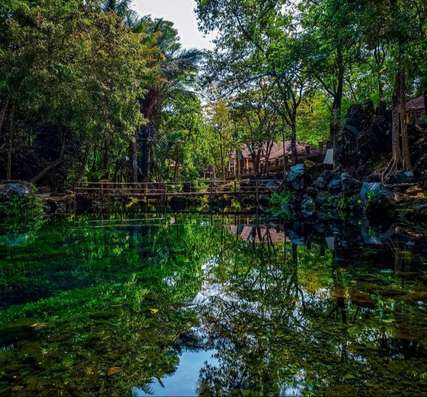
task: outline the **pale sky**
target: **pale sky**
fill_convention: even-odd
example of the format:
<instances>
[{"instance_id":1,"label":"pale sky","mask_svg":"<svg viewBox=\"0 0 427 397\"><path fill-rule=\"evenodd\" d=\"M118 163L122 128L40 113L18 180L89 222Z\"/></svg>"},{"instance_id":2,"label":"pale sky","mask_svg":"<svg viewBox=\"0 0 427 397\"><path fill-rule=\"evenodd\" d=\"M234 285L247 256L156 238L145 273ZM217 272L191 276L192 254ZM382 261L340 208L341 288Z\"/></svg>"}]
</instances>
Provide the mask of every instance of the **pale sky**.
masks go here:
<instances>
[{"instance_id":1,"label":"pale sky","mask_svg":"<svg viewBox=\"0 0 427 397\"><path fill-rule=\"evenodd\" d=\"M209 38L204 37L203 33L198 31L197 20L194 12L195 4L195 0L134 0L134 8L141 15L150 15L154 18L163 18L174 22L176 28L181 40L180 40L184 48L212 49L212 45Z\"/></svg>"}]
</instances>

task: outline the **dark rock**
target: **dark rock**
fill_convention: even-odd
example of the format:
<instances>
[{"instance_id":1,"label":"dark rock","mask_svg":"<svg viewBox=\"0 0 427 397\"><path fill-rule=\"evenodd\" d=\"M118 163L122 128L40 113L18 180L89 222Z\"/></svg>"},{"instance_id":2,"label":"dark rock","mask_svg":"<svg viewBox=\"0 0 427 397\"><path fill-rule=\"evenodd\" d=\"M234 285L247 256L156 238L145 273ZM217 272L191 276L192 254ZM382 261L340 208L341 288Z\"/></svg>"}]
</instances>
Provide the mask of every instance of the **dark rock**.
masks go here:
<instances>
[{"instance_id":1,"label":"dark rock","mask_svg":"<svg viewBox=\"0 0 427 397\"><path fill-rule=\"evenodd\" d=\"M345 120L341 137L337 144L336 157L336 161L346 169L351 169L352 174L359 179L363 179L371 173L376 163L381 160L389 157L391 153L391 141L390 137L391 125L391 111L382 111L376 113L371 101L364 104L351 106L348 112Z\"/></svg>"},{"instance_id":2,"label":"dark rock","mask_svg":"<svg viewBox=\"0 0 427 397\"><path fill-rule=\"evenodd\" d=\"M315 202L313 198L307 195L305 195L301 203L301 213L304 218L309 218L313 216L315 214L316 210L316 206Z\"/></svg>"},{"instance_id":3,"label":"dark rock","mask_svg":"<svg viewBox=\"0 0 427 397\"><path fill-rule=\"evenodd\" d=\"M354 178L348 173L347 172L343 172L342 174L341 172L341 183L342 191L347 194L356 192L360 190L361 184L359 181Z\"/></svg>"},{"instance_id":4,"label":"dark rock","mask_svg":"<svg viewBox=\"0 0 427 397\"><path fill-rule=\"evenodd\" d=\"M402 171L390 177L388 182L392 184L408 184L413 183L415 179L413 171Z\"/></svg>"},{"instance_id":5,"label":"dark rock","mask_svg":"<svg viewBox=\"0 0 427 397\"><path fill-rule=\"evenodd\" d=\"M330 171L328 170L323 172L322 172L320 176L314 181L313 185L316 189L320 190L324 190L328 185L330 180L333 175L334 174Z\"/></svg>"},{"instance_id":6,"label":"dark rock","mask_svg":"<svg viewBox=\"0 0 427 397\"><path fill-rule=\"evenodd\" d=\"M364 179L365 182L376 183L381 183L381 175L375 173L370 175L365 178Z\"/></svg>"},{"instance_id":7,"label":"dark rock","mask_svg":"<svg viewBox=\"0 0 427 397\"><path fill-rule=\"evenodd\" d=\"M304 188L304 181L305 169L304 164L297 164L289 168L289 170L287 176L287 183L295 190L303 190Z\"/></svg>"},{"instance_id":8,"label":"dark rock","mask_svg":"<svg viewBox=\"0 0 427 397\"><path fill-rule=\"evenodd\" d=\"M336 174L331 180L328 185L328 190L332 193L338 193L342 191L341 179L341 175L340 174Z\"/></svg>"},{"instance_id":9,"label":"dark rock","mask_svg":"<svg viewBox=\"0 0 427 397\"><path fill-rule=\"evenodd\" d=\"M324 192L319 192L316 196L315 200L317 205L320 206L327 204L332 201L332 196L327 192L322 191Z\"/></svg>"},{"instance_id":10,"label":"dark rock","mask_svg":"<svg viewBox=\"0 0 427 397\"><path fill-rule=\"evenodd\" d=\"M16 182L8 182L1 185L0 186L0 196L2 196L8 198L14 195L25 196L23 195L28 195L30 192L30 188L26 185L22 183Z\"/></svg>"}]
</instances>

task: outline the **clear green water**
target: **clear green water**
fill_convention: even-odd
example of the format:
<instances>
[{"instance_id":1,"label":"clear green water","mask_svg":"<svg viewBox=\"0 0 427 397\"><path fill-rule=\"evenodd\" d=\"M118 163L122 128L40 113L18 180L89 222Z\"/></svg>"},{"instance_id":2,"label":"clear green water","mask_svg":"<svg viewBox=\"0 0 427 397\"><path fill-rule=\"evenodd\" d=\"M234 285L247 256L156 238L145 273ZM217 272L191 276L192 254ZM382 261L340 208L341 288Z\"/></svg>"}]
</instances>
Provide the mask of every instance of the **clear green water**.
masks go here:
<instances>
[{"instance_id":1,"label":"clear green water","mask_svg":"<svg viewBox=\"0 0 427 397\"><path fill-rule=\"evenodd\" d=\"M48 223L29 233L3 234L0 238L0 396L171 396L427 396L427 262L424 237L380 240L370 229L364 233L344 228L320 233L297 227L298 231L249 219L187 215L146 216L136 220L73 218Z\"/></svg>"}]
</instances>

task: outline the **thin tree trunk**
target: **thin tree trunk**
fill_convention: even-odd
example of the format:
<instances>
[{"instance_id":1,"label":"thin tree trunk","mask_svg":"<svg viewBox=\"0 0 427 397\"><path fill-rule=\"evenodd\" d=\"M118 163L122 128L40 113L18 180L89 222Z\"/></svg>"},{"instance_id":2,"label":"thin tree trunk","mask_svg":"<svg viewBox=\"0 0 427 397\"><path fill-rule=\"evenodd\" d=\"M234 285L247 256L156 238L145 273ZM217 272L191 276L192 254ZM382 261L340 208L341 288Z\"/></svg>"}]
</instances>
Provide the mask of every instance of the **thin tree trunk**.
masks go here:
<instances>
[{"instance_id":1,"label":"thin tree trunk","mask_svg":"<svg viewBox=\"0 0 427 397\"><path fill-rule=\"evenodd\" d=\"M149 181L151 174L151 142L154 135L154 125L151 121L148 124L142 127L141 134L141 169L142 179L145 181Z\"/></svg>"},{"instance_id":2,"label":"thin tree trunk","mask_svg":"<svg viewBox=\"0 0 427 397\"><path fill-rule=\"evenodd\" d=\"M0 112L0 134L4 123L4 122L7 110L9 103L9 99L7 98L3 104L3 105Z\"/></svg>"},{"instance_id":3,"label":"thin tree trunk","mask_svg":"<svg viewBox=\"0 0 427 397\"><path fill-rule=\"evenodd\" d=\"M427 87L424 91L424 112L427 116Z\"/></svg>"},{"instance_id":4,"label":"thin tree trunk","mask_svg":"<svg viewBox=\"0 0 427 397\"><path fill-rule=\"evenodd\" d=\"M406 109L406 76L404 71L401 71L400 76L400 99L399 97L400 105L400 126L402 145L402 165L404 169L408 170L412 168L409 147L409 143L407 123L406 116L407 118Z\"/></svg>"},{"instance_id":5,"label":"thin tree trunk","mask_svg":"<svg viewBox=\"0 0 427 397\"><path fill-rule=\"evenodd\" d=\"M341 121L342 103L344 87L344 73L345 75L344 62L342 48L339 46L337 50L337 64L338 68L337 75L337 89L335 93L333 102L332 111L331 135L331 139L334 151L334 156L335 158L337 141L339 137L341 128Z\"/></svg>"},{"instance_id":6,"label":"thin tree trunk","mask_svg":"<svg viewBox=\"0 0 427 397\"><path fill-rule=\"evenodd\" d=\"M292 160L294 164L297 164L298 162L298 153L297 146L296 127L294 123L291 127L291 144Z\"/></svg>"},{"instance_id":7,"label":"thin tree trunk","mask_svg":"<svg viewBox=\"0 0 427 397\"><path fill-rule=\"evenodd\" d=\"M225 174L225 162L224 157L223 140L222 135L223 134L219 133L220 141L220 150L221 166L222 176L225 180L226 175Z\"/></svg>"},{"instance_id":8,"label":"thin tree trunk","mask_svg":"<svg viewBox=\"0 0 427 397\"><path fill-rule=\"evenodd\" d=\"M393 96L392 124L392 158L395 166L399 168L401 164L402 157L400 145L400 91L401 91L400 87L401 81L400 76L400 72L398 72L395 79L395 84Z\"/></svg>"},{"instance_id":9,"label":"thin tree trunk","mask_svg":"<svg viewBox=\"0 0 427 397\"><path fill-rule=\"evenodd\" d=\"M10 122L8 138L8 147L7 158L6 175L6 179L11 181L12 177L12 163L13 149L13 145L15 130L15 105L13 102L10 112Z\"/></svg>"},{"instance_id":10,"label":"thin tree trunk","mask_svg":"<svg viewBox=\"0 0 427 397\"><path fill-rule=\"evenodd\" d=\"M132 138L131 147L132 169L132 179L134 183L138 183L138 154L137 139L138 138L134 137Z\"/></svg>"},{"instance_id":11,"label":"thin tree trunk","mask_svg":"<svg viewBox=\"0 0 427 397\"><path fill-rule=\"evenodd\" d=\"M103 179L109 180L110 178L111 168L110 170L111 164L111 137L109 133L108 132L105 138L103 151L102 156L102 161Z\"/></svg>"}]
</instances>

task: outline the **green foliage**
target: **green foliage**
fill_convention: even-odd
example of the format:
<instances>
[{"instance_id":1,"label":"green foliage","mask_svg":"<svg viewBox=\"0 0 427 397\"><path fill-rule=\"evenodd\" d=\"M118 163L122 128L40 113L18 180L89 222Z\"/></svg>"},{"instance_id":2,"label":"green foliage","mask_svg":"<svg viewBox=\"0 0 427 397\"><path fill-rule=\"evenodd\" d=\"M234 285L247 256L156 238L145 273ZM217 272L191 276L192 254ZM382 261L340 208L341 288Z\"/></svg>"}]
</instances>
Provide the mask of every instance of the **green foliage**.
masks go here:
<instances>
[{"instance_id":1,"label":"green foliage","mask_svg":"<svg viewBox=\"0 0 427 397\"><path fill-rule=\"evenodd\" d=\"M367 194L368 203L375 201L378 197L378 192L374 191L369 191Z\"/></svg>"},{"instance_id":2,"label":"green foliage","mask_svg":"<svg viewBox=\"0 0 427 397\"><path fill-rule=\"evenodd\" d=\"M9 198L0 200L0 233L2 232L7 233L7 236L0 235L0 246L3 240L8 240L17 244L29 244L43 223L44 219L44 212L41 200L35 194L17 195L13 194Z\"/></svg>"},{"instance_id":3,"label":"green foliage","mask_svg":"<svg viewBox=\"0 0 427 397\"><path fill-rule=\"evenodd\" d=\"M289 220L292 215L290 205L292 198L292 193L288 192L283 193L273 193L269 200L269 206L268 211L270 215L274 218L278 219Z\"/></svg>"}]
</instances>

